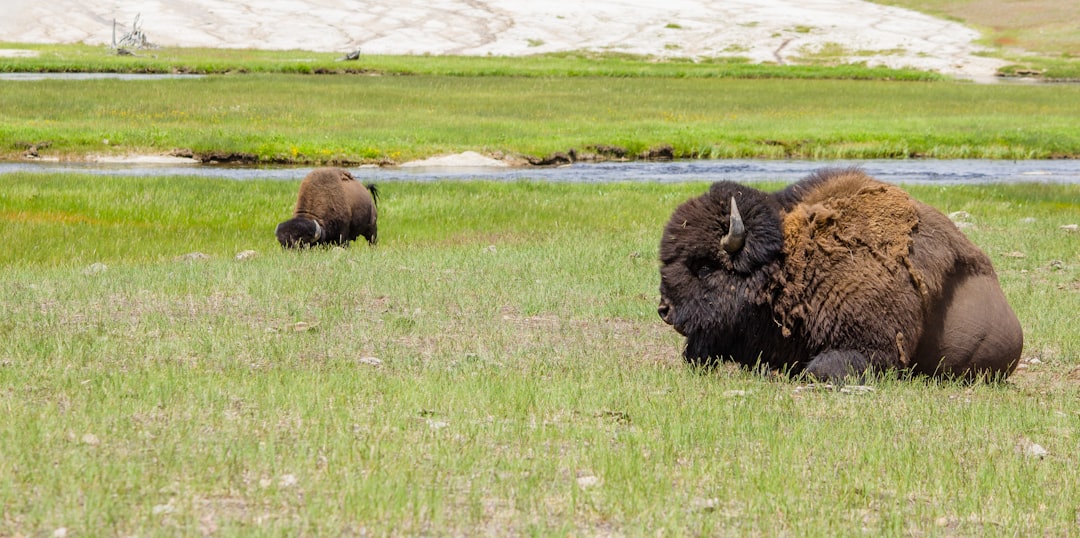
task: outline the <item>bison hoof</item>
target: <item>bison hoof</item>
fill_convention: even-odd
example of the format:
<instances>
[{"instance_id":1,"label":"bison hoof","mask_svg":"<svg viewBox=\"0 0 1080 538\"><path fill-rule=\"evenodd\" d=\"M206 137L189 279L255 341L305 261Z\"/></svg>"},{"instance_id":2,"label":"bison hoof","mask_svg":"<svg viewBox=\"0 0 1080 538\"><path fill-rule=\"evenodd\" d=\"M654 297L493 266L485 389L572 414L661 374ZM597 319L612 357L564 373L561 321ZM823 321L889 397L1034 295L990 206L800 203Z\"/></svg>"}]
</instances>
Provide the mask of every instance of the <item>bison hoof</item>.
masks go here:
<instances>
[{"instance_id":1,"label":"bison hoof","mask_svg":"<svg viewBox=\"0 0 1080 538\"><path fill-rule=\"evenodd\" d=\"M870 362L864 354L854 351L829 350L817 355L810 361L802 372L803 376L820 381L826 382L861 381L870 367Z\"/></svg>"}]
</instances>

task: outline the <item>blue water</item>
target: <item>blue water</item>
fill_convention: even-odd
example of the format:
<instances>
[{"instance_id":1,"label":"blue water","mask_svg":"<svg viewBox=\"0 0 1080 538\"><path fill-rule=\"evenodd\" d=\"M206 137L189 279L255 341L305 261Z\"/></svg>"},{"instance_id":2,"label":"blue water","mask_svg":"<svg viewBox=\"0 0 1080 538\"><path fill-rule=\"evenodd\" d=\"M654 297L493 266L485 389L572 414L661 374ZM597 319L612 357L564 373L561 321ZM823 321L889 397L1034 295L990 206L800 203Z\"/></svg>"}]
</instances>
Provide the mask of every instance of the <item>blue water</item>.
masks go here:
<instances>
[{"instance_id":1,"label":"blue water","mask_svg":"<svg viewBox=\"0 0 1080 538\"><path fill-rule=\"evenodd\" d=\"M694 161L575 164L561 167L498 168L494 167L460 168L398 168L354 167L350 169L357 178L365 182L462 180L479 179L501 181L526 180L585 183L628 182L676 182L729 180L741 182L794 181L817 169L828 166L858 166L874 177L893 183L918 184L1055 183L1080 184L1080 160L1032 160L1010 161L984 160L873 160L851 161L737 160L700 160ZM292 180L302 178L312 167L243 167L193 164L188 165L109 164L0 162L0 175L16 172L62 172L124 176L193 176L242 180Z\"/></svg>"}]
</instances>

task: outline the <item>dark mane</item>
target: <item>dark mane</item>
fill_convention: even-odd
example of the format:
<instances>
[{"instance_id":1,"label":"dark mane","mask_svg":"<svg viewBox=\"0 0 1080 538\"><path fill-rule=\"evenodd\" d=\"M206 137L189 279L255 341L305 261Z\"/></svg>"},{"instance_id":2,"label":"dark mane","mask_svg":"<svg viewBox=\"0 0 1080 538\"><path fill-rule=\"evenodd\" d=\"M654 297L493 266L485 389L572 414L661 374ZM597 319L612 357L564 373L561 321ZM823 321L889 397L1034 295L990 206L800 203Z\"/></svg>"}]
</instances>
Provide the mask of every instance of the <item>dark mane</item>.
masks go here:
<instances>
[{"instance_id":1,"label":"dark mane","mask_svg":"<svg viewBox=\"0 0 1080 538\"><path fill-rule=\"evenodd\" d=\"M817 170L806 177L773 194L773 198L779 205L783 211L789 211L800 202L805 199L806 195L832 179L839 176L864 173L860 167L830 167Z\"/></svg>"}]
</instances>

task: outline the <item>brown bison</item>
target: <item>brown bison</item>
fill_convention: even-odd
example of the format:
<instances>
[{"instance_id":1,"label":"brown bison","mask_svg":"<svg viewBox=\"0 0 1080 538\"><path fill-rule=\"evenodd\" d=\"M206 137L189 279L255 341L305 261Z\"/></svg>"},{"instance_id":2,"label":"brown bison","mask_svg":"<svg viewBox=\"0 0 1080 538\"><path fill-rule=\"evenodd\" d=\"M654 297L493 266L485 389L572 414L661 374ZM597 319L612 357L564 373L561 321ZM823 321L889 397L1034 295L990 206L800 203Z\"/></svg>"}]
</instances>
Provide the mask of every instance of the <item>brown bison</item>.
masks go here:
<instances>
[{"instance_id":1,"label":"brown bison","mask_svg":"<svg viewBox=\"0 0 1080 538\"><path fill-rule=\"evenodd\" d=\"M301 248L319 245L347 245L361 235L372 245L377 244L377 211L378 191L375 185L364 185L344 169L327 167L313 170L302 181L292 219L278 224L275 233L278 240L284 248Z\"/></svg>"},{"instance_id":2,"label":"brown bison","mask_svg":"<svg viewBox=\"0 0 1080 538\"><path fill-rule=\"evenodd\" d=\"M989 258L938 211L911 198L899 188L873 179L857 169L826 169L772 194L731 182L716 182L706 194L679 205L665 228L660 247L660 317L686 338L685 360L707 367L726 360L826 381L873 372L894 371L952 379L1005 378L1014 370L1020 358L1023 339L1021 326L1005 298Z\"/></svg>"}]
</instances>

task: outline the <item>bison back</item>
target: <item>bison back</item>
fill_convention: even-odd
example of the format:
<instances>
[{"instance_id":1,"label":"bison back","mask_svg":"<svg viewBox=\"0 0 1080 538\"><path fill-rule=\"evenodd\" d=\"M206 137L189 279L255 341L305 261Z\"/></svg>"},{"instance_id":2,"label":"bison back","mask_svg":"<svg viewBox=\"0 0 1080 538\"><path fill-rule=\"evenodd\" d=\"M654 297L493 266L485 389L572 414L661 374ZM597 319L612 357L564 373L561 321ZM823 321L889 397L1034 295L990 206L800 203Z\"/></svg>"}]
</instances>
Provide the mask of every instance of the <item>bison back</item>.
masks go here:
<instances>
[{"instance_id":1,"label":"bison back","mask_svg":"<svg viewBox=\"0 0 1080 538\"><path fill-rule=\"evenodd\" d=\"M1006 299L989 258L939 211L910 197L898 187L879 182L854 169L816 175L784 218L786 283L775 310L783 325L805 343L811 356L838 350L864 356L875 370L896 369L939 377L969 379L980 376L1005 377L1011 373L1019 360L1023 340L1021 326Z\"/></svg>"},{"instance_id":2,"label":"bison back","mask_svg":"<svg viewBox=\"0 0 1080 538\"><path fill-rule=\"evenodd\" d=\"M352 211L343 186L345 180L355 181L347 171L339 168L317 168L306 175L301 183L294 214L297 217L312 219L318 221L325 230L326 241L340 242L341 238L348 234Z\"/></svg>"}]
</instances>

